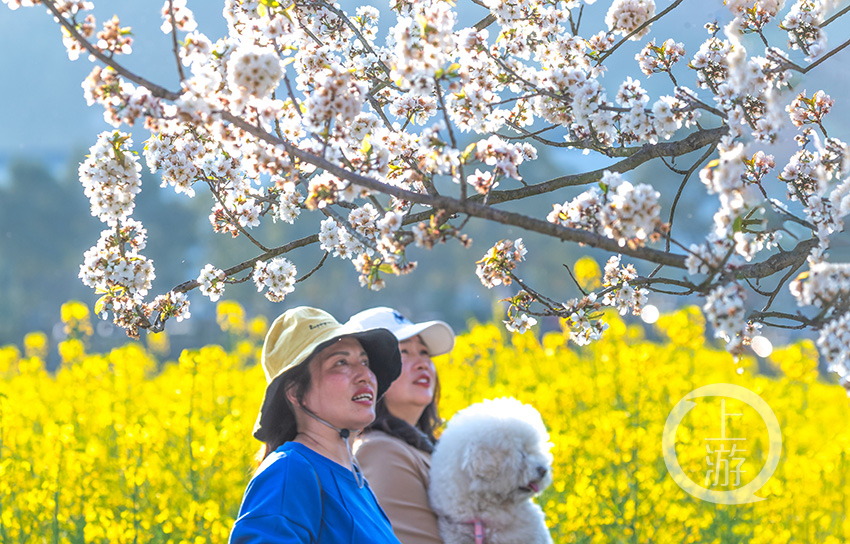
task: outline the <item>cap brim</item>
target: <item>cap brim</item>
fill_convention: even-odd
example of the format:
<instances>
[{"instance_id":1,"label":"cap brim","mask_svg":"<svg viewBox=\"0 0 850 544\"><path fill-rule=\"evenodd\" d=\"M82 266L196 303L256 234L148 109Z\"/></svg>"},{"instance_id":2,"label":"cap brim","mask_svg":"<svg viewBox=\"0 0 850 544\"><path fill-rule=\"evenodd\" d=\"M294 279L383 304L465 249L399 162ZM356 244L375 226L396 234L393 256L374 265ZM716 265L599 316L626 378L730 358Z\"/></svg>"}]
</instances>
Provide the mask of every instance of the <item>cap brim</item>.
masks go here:
<instances>
[{"instance_id":1,"label":"cap brim","mask_svg":"<svg viewBox=\"0 0 850 544\"><path fill-rule=\"evenodd\" d=\"M415 323L399 328L394 332L399 341L403 341L418 335L427 346L431 356L438 356L449 352L453 349L455 338L454 332L448 324L442 321L430 321L421 323Z\"/></svg>"},{"instance_id":2,"label":"cap brim","mask_svg":"<svg viewBox=\"0 0 850 544\"><path fill-rule=\"evenodd\" d=\"M369 365L377 380L377 398L381 397L401 372L401 358L396 337L392 332L386 329L373 329L365 331L348 332L338 335L318 345L302 363L307 362L317 353L344 337L354 337L361 343L369 359ZM298 364L279 374L267 386L258 417L252 435L260 441L266 442L272 439L281 421L294 417L285 396L283 389L285 378Z\"/></svg>"}]
</instances>

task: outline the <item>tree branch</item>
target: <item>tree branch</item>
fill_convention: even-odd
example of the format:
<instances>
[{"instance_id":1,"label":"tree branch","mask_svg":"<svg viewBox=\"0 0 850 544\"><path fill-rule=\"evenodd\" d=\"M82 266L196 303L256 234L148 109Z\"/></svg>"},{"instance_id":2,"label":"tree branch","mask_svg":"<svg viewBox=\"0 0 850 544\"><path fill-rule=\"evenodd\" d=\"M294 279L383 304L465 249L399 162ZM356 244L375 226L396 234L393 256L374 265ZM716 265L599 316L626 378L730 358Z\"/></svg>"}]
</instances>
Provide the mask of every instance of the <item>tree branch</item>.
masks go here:
<instances>
[{"instance_id":1,"label":"tree branch","mask_svg":"<svg viewBox=\"0 0 850 544\"><path fill-rule=\"evenodd\" d=\"M811 251L818 243L818 238L811 238L800 242L790 251L773 254L762 262L741 266L727 271L724 275L724 280L731 280L736 277L741 278L764 278L791 266L795 266L806 260Z\"/></svg>"},{"instance_id":2,"label":"tree branch","mask_svg":"<svg viewBox=\"0 0 850 544\"><path fill-rule=\"evenodd\" d=\"M289 142L280 139L227 112L220 112L223 118L249 133L272 144L282 146L291 154L301 160L324 170L342 179L346 179L362 187L453 214L465 214L501 224L514 226L562 240L583 244L615 253L619 253L646 261L682 269L686 268L684 255L671 253L647 247L620 246L616 240L588 231L565 227L513 212L501 210L475 202L472 198L462 201L446 196L428 195L392 186L347 170L322 158L297 148ZM752 278L766 277L792 265L805 258L817 242L814 238L799 243L792 251L772 255L763 262L737 267L726 272L723 279L731 280L732 276ZM712 133L715 137L725 132L724 126ZM689 136L690 138L711 131L702 131ZM667 145L679 146L682 142Z\"/></svg>"},{"instance_id":3,"label":"tree branch","mask_svg":"<svg viewBox=\"0 0 850 544\"><path fill-rule=\"evenodd\" d=\"M258 260L267 260L284 254L296 249L319 242L318 234L314 234L272 249L260 255L247 260L224 270L223 271L226 277L232 276L250 268L253 268ZM172 291L176 293L190 291L200 286L200 283L195 280L189 280L174 287Z\"/></svg>"},{"instance_id":4,"label":"tree branch","mask_svg":"<svg viewBox=\"0 0 850 544\"><path fill-rule=\"evenodd\" d=\"M143 78L126 69L112 58L107 56L99 49L94 46L80 34L77 30L58 10L55 6L53 0L44 0L43 3L51 13L68 32L76 40L93 56L109 67L113 69L124 78L139 85L146 87L154 97L170 100L175 100L182 95L176 92L170 91Z\"/></svg>"},{"instance_id":5,"label":"tree branch","mask_svg":"<svg viewBox=\"0 0 850 544\"><path fill-rule=\"evenodd\" d=\"M850 11L850 6L848 6L837 12L832 16L828 19L823 22L820 26L822 28L827 26L836 20Z\"/></svg>"},{"instance_id":6,"label":"tree branch","mask_svg":"<svg viewBox=\"0 0 850 544\"><path fill-rule=\"evenodd\" d=\"M647 144L633 152L629 157L610 166L593 171L562 176L543 182L512 190L496 191L491 191L489 201L495 204L551 192L564 187L586 185L600 180L605 170L621 173L627 172L652 159L664 156L678 156L686 154L708 145L715 145L728 130L726 125L712 129L700 130L687 136L681 141L669 143Z\"/></svg>"},{"instance_id":7,"label":"tree branch","mask_svg":"<svg viewBox=\"0 0 850 544\"><path fill-rule=\"evenodd\" d=\"M479 203L470 198L465 201L438 195L429 195L407 190L375 180L347 170L325 159L302 150L290 143L266 132L227 112L219 112L222 117L252 135L275 145L283 146L287 152L301 160L324 170L342 179L346 179L360 186L405 200L443 210L450 213L465 214L503 224L514 226L563 240L584 244L654 262L685 269L684 261L685 257L645 247L641 248L620 247L616 240L588 231L565 227L520 214L496 209Z\"/></svg>"}]
</instances>

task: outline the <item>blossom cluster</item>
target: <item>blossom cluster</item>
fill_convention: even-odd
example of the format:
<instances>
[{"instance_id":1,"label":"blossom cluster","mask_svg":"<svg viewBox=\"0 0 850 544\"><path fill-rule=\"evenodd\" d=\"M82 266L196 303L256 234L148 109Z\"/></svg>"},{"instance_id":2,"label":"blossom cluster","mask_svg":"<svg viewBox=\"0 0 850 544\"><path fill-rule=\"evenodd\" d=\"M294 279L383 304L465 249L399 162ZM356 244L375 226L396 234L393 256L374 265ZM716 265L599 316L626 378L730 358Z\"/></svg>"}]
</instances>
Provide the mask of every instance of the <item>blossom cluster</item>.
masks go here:
<instances>
[{"instance_id":1,"label":"blossom cluster","mask_svg":"<svg viewBox=\"0 0 850 544\"><path fill-rule=\"evenodd\" d=\"M537 158L536 149L528 143L516 144L509 143L495 135L485 140L477 141L475 155L478 160L494 168L497 177L505 176L520 180L523 179L516 168L526 160L533 160Z\"/></svg>"},{"instance_id":2,"label":"blossom cluster","mask_svg":"<svg viewBox=\"0 0 850 544\"><path fill-rule=\"evenodd\" d=\"M294 291L295 278L297 271L295 265L287 259L283 257L276 257L268 261L257 260L255 264L252 279L257 287L258 292L267 291L263 294L272 302L279 302L283 300L286 295Z\"/></svg>"},{"instance_id":3,"label":"blossom cluster","mask_svg":"<svg viewBox=\"0 0 850 544\"><path fill-rule=\"evenodd\" d=\"M113 16L113 18L105 23L102 30L96 34L97 41L96 44L99 49L110 52L112 54L128 54L132 53L132 45L133 39L129 27L121 27L120 22L117 16Z\"/></svg>"},{"instance_id":4,"label":"blossom cluster","mask_svg":"<svg viewBox=\"0 0 850 544\"><path fill-rule=\"evenodd\" d=\"M197 279L201 293L209 297L212 302L218 301L224 292L226 275L222 270L215 268L212 264L207 264L201 271Z\"/></svg>"},{"instance_id":5,"label":"blossom cluster","mask_svg":"<svg viewBox=\"0 0 850 544\"><path fill-rule=\"evenodd\" d=\"M92 215L97 217L109 226L116 226L120 220L126 219L132 214L135 203L135 195L141 191L141 167L135 154L132 150L132 140L128 134L117 131L99 133L97 141L90 149L87 158L79 167L79 179L90 202Z\"/></svg>"},{"instance_id":6,"label":"blossom cluster","mask_svg":"<svg viewBox=\"0 0 850 544\"><path fill-rule=\"evenodd\" d=\"M726 343L726 350L735 355L739 355L743 352L744 346L749 345L760 329L762 324L746 321L745 290L737 282L731 282L714 288L708 295L703 309L714 330L715 337L723 339Z\"/></svg>"},{"instance_id":7,"label":"blossom cluster","mask_svg":"<svg viewBox=\"0 0 850 544\"><path fill-rule=\"evenodd\" d=\"M602 317L600 310L602 306L595 293L591 293L580 299L571 299L563 304L564 310L567 317L564 322L564 326L569 333L569 338L579 346L584 346L601 339L609 325Z\"/></svg>"},{"instance_id":8,"label":"blossom cluster","mask_svg":"<svg viewBox=\"0 0 850 544\"><path fill-rule=\"evenodd\" d=\"M382 215L370 202L354 209L349 214L347 221L330 217L322 221L319 234L320 248L338 258L351 261L358 273L361 285L378 291L386 284L380 277L381 265L387 265L396 274L407 274L415 268L416 263L405 262L403 246L399 242L396 234L402 226L402 215L391 210Z\"/></svg>"},{"instance_id":9,"label":"blossom cluster","mask_svg":"<svg viewBox=\"0 0 850 544\"><path fill-rule=\"evenodd\" d=\"M778 176L779 180L786 182L787 188L787 198L791 201L807 200L807 195L822 193L822 185L825 181L819 154L802 148L796 152L789 158L789 162L783 168L782 173Z\"/></svg>"},{"instance_id":10,"label":"blossom cluster","mask_svg":"<svg viewBox=\"0 0 850 544\"><path fill-rule=\"evenodd\" d=\"M301 212L301 204L305 201L305 197L298 190L296 185L291 182L280 182L280 191L278 197L278 201L276 217L287 223L292 225Z\"/></svg>"},{"instance_id":11,"label":"blossom cluster","mask_svg":"<svg viewBox=\"0 0 850 544\"><path fill-rule=\"evenodd\" d=\"M609 30L617 34L630 35L629 40L637 40L643 37L649 32L650 28L647 23L655 14L656 5L654 0L614 0L605 17L605 22Z\"/></svg>"},{"instance_id":12,"label":"blossom cluster","mask_svg":"<svg viewBox=\"0 0 850 544\"><path fill-rule=\"evenodd\" d=\"M733 46L731 42L713 36L702 44L688 65L697 72L698 79L697 84L699 88L708 88L716 92L720 84L726 81L728 75L729 59Z\"/></svg>"},{"instance_id":13,"label":"blossom cluster","mask_svg":"<svg viewBox=\"0 0 850 544\"><path fill-rule=\"evenodd\" d=\"M752 179L752 170L748 170L744 146L740 143L729 149L722 148L719 159L700 171L700 179L705 185L709 194L717 194L721 205L714 216L715 229L714 234L717 239L724 239L732 236L736 227L736 221L748 211L760 203L763 198L758 186L760 178ZM756 160L755 171L762 172L768 168L769 162L765 156Z\"/></svg>"},{"instance_id":14,"label":"blossom cluster","mask_svg":"<svg viewBox=\"0 0 850 544\"><path fill-rule=\"evenodd\" d=\"M780 27L788 32L788 45L791 50L800 49L807 55L807 60L811 60L819 56L823 51L825 47L826 36L820 26L823 21L826 2L818 0L797 0L783 20Z\"/></svg>"},{"instance_id":15,"label":"blossom cluster","mask_svg":"<svg viewBox=\"0 0 850 544\"><path fill-rule=\"evenodd\" d=\"M796 298L798 305L803 306L813 305L825 309L842 302L850 301L850 263L835 263L819 262L810 265L809 270L796 278L790 285L791 294Z\"/></svg>"},{"instance_id":16,"label":"blossom cluster","mask_svg":"<svg viewBox=\"0 0 850 544\"><path fill-rule=\"evenodd\" d=\"M102 231L97 243L84 253L84 261L80 268L79 276L83 283L102 295L96 306L97 313L105 320L108 316L108 312L114 312L114 322L128 329L128 334L137 335L142 316L149 315L150 310L144 303L144 298L151 287L155 274L153 262L140 252L146 247L147 233L141 223L130 218L123 218L112 227Z\"/></svg>"},{"instance_id":17,"label":"blossom cluster","mask_svg":"<svg viewBox=\"0 0 850 544\"><path fill-rule=\"evenodd\" d=\"M674 64L680 60L685 54L684 45L670 38L663 42L660 46L656 46L655 40L651 40L635 57L639 64L641 70L645 75L650 76L655 73L664 72L670 73Z\"/></svg>"},{"instance_id":18,"label":"blossom cluster","mask_svg":"<svg viewBox=\"0 0 850 544\"><path fill-rule=\"evenodd\" d=\"M145 312L147 316L157 312L160 320L164 320L172 318L179 322L190 318L189 303L188 296L182 292L170 291L162 295L158 295L151 304L145 307ZM122 320L126 314L119 316Z\"/></svg>"},{"instance_id":19,"label":"blossom cluster","mask_svg":"<svg viewBox=\"0 0 850 544\"><path fill-rule=\"evenodd\" d=\"M326 130L329 123L334 120L345 123L353 121L360 112L364 100L367 88L365 83L357 80L345 68L338 66L329 66L320 71L315 77L315 89L304 103L305 109L304 122L307 129L319 132Z\"/></svg>"},{"instance_id":20,"label":"blossom cluster","mask_svg":"<svg viewBox=\"0 0 850 544\"><path fill-rule=\"evenodd\" d=\"M805 91L799 94L786 108L793 124L799 128L806 124L815 124L820 125L824 117L830 110L834 104L834 100L822 90L818 90L811 98L806 97Z\"/></svg>"},{"instance_id":21,"label":"blossom cluster","mask_svg":"<svg viewBox=\"0 0 850 544\"><path fill-rule=\"evenodd\" d=\"M230 89L240 97L264 97L277 87L279 81L283 75L283 67L280 59L273 49L246 44L241 46L232 53L227 64L227 81Z\"/></svg>"},{"instance_id":22,"label":"blossom cluster","mask_svg":"<svg viewBox=\"0 0 850 544\"><path fill-rule=\"evenodd\" d=\"M604 269L603 286L610 288L603 296L602 303L616 308L621 316L630 310L635 315L640 315L642 307L646 304L648 296L648 289L633 286L629 284L639 276L633 265L629 264L624 266L620 266L621 256L617 255L609 258Z\"/></svg>"},{"instance_id":23,"label":"blossom cluster","mask_svg":"<svg viewBox=\"0 0 850 544\"><path fill-rule=\"evenodd\" d=\"M733 0L725 3L727 6L737 18L732 23L740 27L742 32L756 32L761 33L765 27L777 14L784 4L784 0L762 0L754 4L745 0Z\"/></svg>"},{"instance_id":24,"label":"blossom cluster","mask_svg":"<svg viewBox=\"0 0 850 544\"><path fill-rule=\"evenodd\" d=\"M113 68L109 67L103 68L95 66L87 78L83 81L82 86L88 105L98 104L104 108L103 118L106 122L116 128L124 124L133 125L140 116L144 115L149 118L163 115L163 107L160 99L154 97L150 90L144 87L137 87L121 79Z\"/></svg>"},{"instance_id":25,"label":"blossom cluster","mask_svg":"<svg viewBox=\"0 0 850 544\"><path fill-rule=\"evenodd\" d=\"M691 244L685 262L689 274L705 274L718 271L725 263L731 254L732 242L728 237L718 237L716 233L710 233L706 238L705 242L698 244Z\"/></svg>"},{"instance_id":26,"label":"blossom cluster","mask_svg":"<svg viewBox=\"0 0 850 544\"><path fill-rule=\"evenodd\" d=\"M818 240L818 245L811 251L810 258L811 262L820 262L826 255L830 237L834 233L843 230L844 226L843 218L850 213L850 179L845 179L832 187L833 180L839 180L848 170L847 144L835 138L828 138L821 144L820 140L813 136L809 129L796 139L803 148L792 155L779 178L787 184L787 198L791 201L800 201L804 206L803 210L809 226ZM810 137L814 138L817 149L811 152L804 147L810 142Z\"/></svg>"},{"instance_id":27,"label":"blossom cluster","mask_svg":"<svg viewBox=\"0 0 850 544\"><path fill-rule=\"evenodd\" d=\"M115 292L121 295L127 295L137 303L147 293L155 276L152 262L139 252L146 247L147 233L141 223L132 219L123 219L115 228L102 231L97 244L85 252L84 263L80 269L80 277L84 284L102 292Z\"/></svg>"},{"instance_id":28,"label":"blossom cluster","mask_svg":"<svg viewBox=\"0 0 850 544\"><path fill-rule=\"evenodd\" d=\"M466 181L480 194L485 195L489 193L493 189L499 185L499 183L490 171L486 171L482 172L480 169L476 169L475 173L468 176Z\"/></svg>"},{"instance_id":29,"label":"blossom cluster","mask_svg":"<svg viewBox=\"0 0 850 544\"><path fill-rule=\"evenodd\" d=\"M605 236L615 239L621 247L626 245L641 246L647 243L653 235L659 232L664 226L660 218L660 193L648 184L633 184L623 178L621 174L605 170L600 181L600 187L594 187L562 205L555 204L547 218L549 222L570 227L602 232Z\"/></svg>"},{"instance_id":30,"label":"blossom cluster","mask_svg":"<svg viewBox=\"0 0 850 544\"><path fill-rule=\"evenodd\" d=\"M517 313L509 317L511 318L503 322L507 330L521 334L523 334L532 327L537 324L537 320L525 313Z\"/></svg>"},{"instance_id":31,"label":"blossom cluster","mask_svg":"<svg viewBox=\"0 0 850 544\"><path fill-rule=\"evenodd\" d=\"M451 54L455 47L454 26L456 17L448 3L439 1L425 2L411 4L409 16L400 17L391 33L395 55L390 77L399 83L401 87L416 94L429 95L438 74L448 68Z\"/></svg>"},{"instance_id":32,"label":"blossom cluster","mask_svg":"<svg viewBox=\"0 0 850 544\"><path fill-rule=\"evenodd\" d=\"M86 50L82 43L75 38L68 30L63 27L63 42L70 61L76 61L80 56ZM95 34L96 22L94 15L88 14L83 20L75 25L75 29L79 35L90 41ZM93 9L93 5L89 3L84 9L88 10Z\"/></svg>"},{"instance_id":33,"label":"blossom cluster","mask_svg":"<svg viewBox=\"0 0 850 544\"><path fill-rule=\"evenodd\" d=\"M483 285L490 288L500 285L508 285L512 284L511 273L524 258L528 251L520 238L513 241L505 239L498 242L488 250L482 258L477 262L476 273Z\"/></svg>"},{"instance_id":34,"label":"blossom cluster","mask_svg":"<svg viewBox=\"0 0 850 544\"><path fill-rule=\"evenodd\" d=\"M825 361L828 371L836 373L842 386L850 393L850 312L847 312L830 321L821 329L817 343L819 350Z\"/></svg>"},{"instance_id":35,"label":"blossom cluster","mask_svg":"<svg viewBox=\"0 0 850 544\"><path fill-rule=\"evenodd\" d=\"M161 28L162 32L168 34L172 32L175 25L178 30L187 32L191 32L197 29L197 25L192 12L187 6L187 0L166 0L161 10L161 14L163 21ZM172 19L174 23L172 26Z\"/></svg>"}]
</instances>

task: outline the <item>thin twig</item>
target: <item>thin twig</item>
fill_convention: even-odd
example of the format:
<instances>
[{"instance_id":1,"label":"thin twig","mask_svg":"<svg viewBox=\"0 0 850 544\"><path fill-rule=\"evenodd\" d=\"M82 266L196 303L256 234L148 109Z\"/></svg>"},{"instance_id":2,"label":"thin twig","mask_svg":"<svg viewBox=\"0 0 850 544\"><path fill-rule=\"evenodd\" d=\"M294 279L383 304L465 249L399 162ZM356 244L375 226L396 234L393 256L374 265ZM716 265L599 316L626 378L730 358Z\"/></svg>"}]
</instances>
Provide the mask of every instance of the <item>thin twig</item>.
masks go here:
<instances>
[{"instance_id":1,"label":"thin twig","mask_svg":"<svg viewBox=\"0 0 850 544\"><path fill-rule=\"evenodd\" d=\"M248 233L246 229L240 225L238 221L224 203L224 200L217 189L215 188L212 180L206 180L211 192L221 207L231 224L242 234L257 247L264 252L268 252L270 250Z\"/></svg>"},{"instance_id":2,"label":"thin twig","mask_svg":"<svg viewBox=\"0 0 850 544\"><path fill-rule=\"evenodd\" d=\"M458 148L457 143L448 114L441 86L439 80L435 79L434 83L435 87L435 92L437 96L447 130L449 134L451 145L456 151ZM461 196L461 200L465 201L467 197L467 187L465 181L463 165L462 162L458 166L460 179L457 180L460 186ZM451 167L454 174L455 167Z\"/></svg>"},{"instance_id":3,"label":"thin twig","mask_svg":"<svg viewBox=\"0 0 850 544\"><path fill-rule=\"evenodd\" d=\"M752 311L747 317L747 321L758 321L767 324L764 320L766 319L773 318L799 322L802 325L796 326L784 326L770 323L769 326L780 328L801 329L808 327L816 327L819 323L817 319L811 319L799 314L793 314L782 312L778 312L774 311L770 312L758 311Z\"/></svg>"},{"instance_id":4,"label":"thin twig","mask_svg":"<svg viewBox=\"0 0 850 544\"><path fill-rule=\"evenodd\" d=\"M325 252L317 265L309 272L300 278L295 280L295 283L299 283L307 279L320 269L324 264L329 256L329 252Z\"/></svg>"},{"instance_id":5,"label":"thin twig","mask_svg":"<svg viewBox=\"0 0 850 544\"><path fill-rule=\"evenodd\" d=\"M552 125L548 127L543 128L533 132L530 132L516 124L509 121L505 124L507 124L512 128L522 133L521 135L517 136L506 135L500 134L495 134L499 136L499 137L507 140L524 139L528 137L535 136L545 132L550 131L557 128L561 128L560 125Z\"/></svg>"},{"instance_id":6,"label":"thin twig","mask_svg":"<svg viewBox=\"0 0 850 544\"><path fill-rule=\"evenodd\" d=\"M693 173L698 167L703 162L714 152L715 148L710 146L703 155L692 166L685 175L678 189L673 201L668 222L668 228L666 238L665 250L669 251L671 242L673 221L678 202L681 196L685 186Z\"/></svg>"},{"instance_id":7,"label":"thin twig","mask_svg":"<svg viewBox=\"0 0 850 544\"><path fill-rule=\"evenodd\" d=\"M185 76L179 52L179 46L177 38L177 27L175 17L174 15L173 0L168 0L169 4L169 13L172 30L171 34L172 36L172 41L173 53L175 57L178 72L181 85L185 80Z\"/></svg>"},{"instance_id":8,"label":"thin twig","mask_svg":"<svg viewBox=\"0 0 850 544\"><path fill-rule=\"evenodd\" d=\"M798 269L802 267L805 261L801 261L800 263L795 266L791 266L788 271L778 283L776 287L762 311L767 311L771 306L775 299L778 295L785 283Z\"/></svg>"},{"instance_id":9,"label":"thin twig","mask_svg":"<svg viewBox=\"0 0 850 544\"><path fill-rule=\"evenodd\" d=\"M617 43L605 52L596 62L596 66L598 66L606 59L617 49L633 36L637 34L650 25L664 16L679 5L684 0L676 0L664 10L635 29L623 38Z\"/></svg>"},{"instance_id":10,"label":"thin twig","mask_svg":"<svg viewBox=\"0 0 850 544\"><path fill-rule=\"evenodd\" d=\"M567 264L563 264L562 266L566 269L570 277L578 288L580 292L581 292L583 296L587 296L588 294L587 293L580 284L575 277L572 272L570 268Z\"/></svg>"},{"instance_id":11,"label":"thin twig","mask_svg":"<svg viewBox=\"0 0 850 544\"><path fill-rule=\"evenodd\" d=\"M824 55L814 62L805 67L803 67L783 57L780 57L782 61L782 69L790 69L805 74L831 57L850 45L850 40L843 43Z\"/></svg>"}]
</instances>

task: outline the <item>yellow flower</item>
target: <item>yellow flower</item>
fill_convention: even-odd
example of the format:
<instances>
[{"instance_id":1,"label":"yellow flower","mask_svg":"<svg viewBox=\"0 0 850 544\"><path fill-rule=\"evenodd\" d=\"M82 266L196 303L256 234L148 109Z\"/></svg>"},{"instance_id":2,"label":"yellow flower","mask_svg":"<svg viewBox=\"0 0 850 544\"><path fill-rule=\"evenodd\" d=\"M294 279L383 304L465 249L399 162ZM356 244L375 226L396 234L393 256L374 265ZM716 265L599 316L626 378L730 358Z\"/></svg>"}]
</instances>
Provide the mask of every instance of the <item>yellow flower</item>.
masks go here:
<instances>
[{"instance_id":1,"label":"yellow flower","mask_svg":"<svg viewBox=\"0 0 850 544\"><path fill-rule=\"evenodd\" d=\"M223 300L216 304L216 320L223 332L240 333L245 332L245 312L242 306L235 301Z\"/></svg>"},{"instance_id":2,"label":"yellow flower","mask_svg":"<svg viewBox=\"0 0 850 544\"><path fill-rule=\"evenodd\" d=\"M730 355L706 343L699 312L687 308L659 319L658 326L670 341L650 342L642 329L610 313L611 327L600 342L578 349L557 331L540 338L508 335L496 324L470 324L470 331L459 335L453 353L435 358L441 382L441 414L445 420L472 402L508 394L535 406L542 414L554 446L553 483L537 500L544 510L555 542L752 542L844 542L850 540L845 498L850 492L850 431L845 426L850 410L842 387L819 380L812 343L778 347L770 358L783 372L778 378L750 372L738 376ZM4 535L10 542L31 541L58 531L61 542L226 542L253 467L257 444L250 435L266 379L256 361L266 322L247 318L237 303L222 304L227 331L235 334L226 345L190 350L161 368L139 342L130 342L107 353L85 353L80 337L59 343L59 353L65 362L53 375L44 370L49 338L40 332L26 336L22 353L13 346L0 347L0 513ZM757 494L767 500L745 505L716 505L694 499L672 482L661 456L661 436L669 411L687 392L710 383L737 383L759 394L777 415L783 434L783 453L777 470ZM678 426L676 450L683 471L700 484L706 479L706 439L719 433L720 398L702 400ZM745 405L726 404L743 418L729 422L728 432L747 437L744 482L754 479L766 459L766 428Z\"/></svg>"},{"instance_id":3,"label":"yellow flower","mask_svg":"<svg viewBox=\"0 0 850 544\"><path fill-rule=\"evenodd\" d=\"M26 357L33 358L46 359L48 348L48 339L46 334L42 332L32 332L24 336L24 352Z\"/></svg>"}]
</instances>

